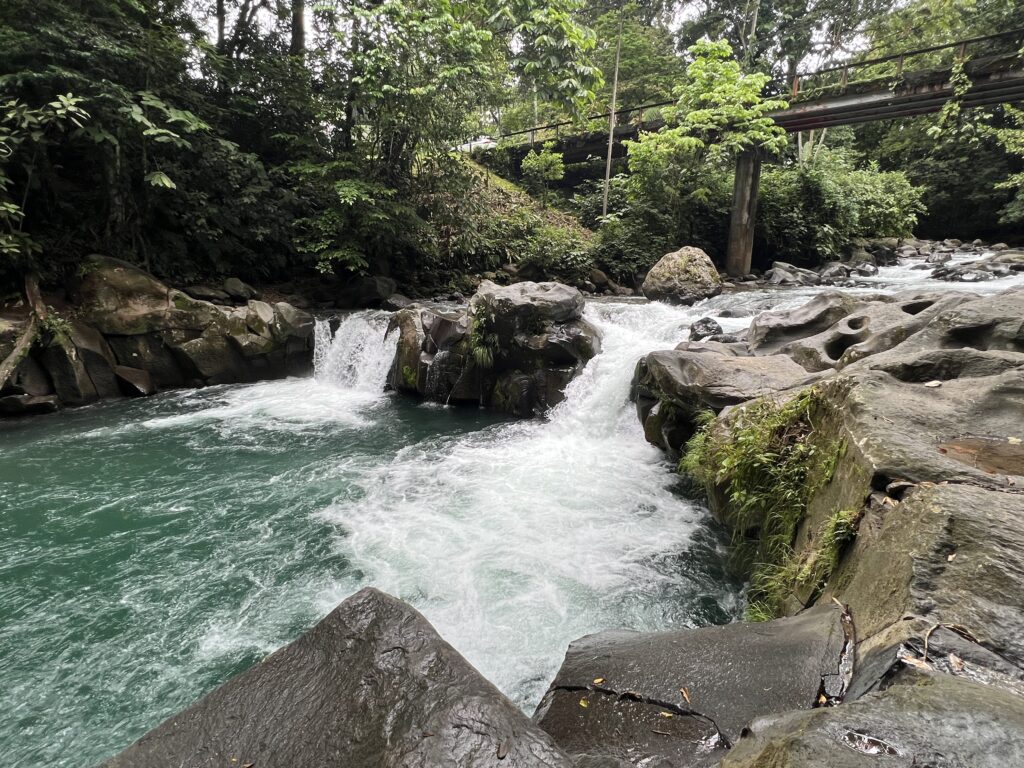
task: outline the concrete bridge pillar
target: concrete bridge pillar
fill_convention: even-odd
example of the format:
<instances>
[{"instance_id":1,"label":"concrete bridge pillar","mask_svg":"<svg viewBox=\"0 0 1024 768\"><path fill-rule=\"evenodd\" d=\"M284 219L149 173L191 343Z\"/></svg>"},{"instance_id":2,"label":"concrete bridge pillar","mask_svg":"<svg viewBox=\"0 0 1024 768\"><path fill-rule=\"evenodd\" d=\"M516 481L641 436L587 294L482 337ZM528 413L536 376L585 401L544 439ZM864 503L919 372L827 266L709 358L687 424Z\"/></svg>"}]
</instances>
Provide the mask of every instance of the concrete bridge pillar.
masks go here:
<instances>
[{"instance_id":1,"label":"concrete bridge pillar","mask_svg":"<svg viewBox=\"0 0 1024 768\"><path fill-rule=\"evenodd\" d=\"M738 158L735 177L733 202L725 264L727 274L736 277L750 273L761 167L761 152L756 148L746 149Z\"/></svg>"}]
</instances>

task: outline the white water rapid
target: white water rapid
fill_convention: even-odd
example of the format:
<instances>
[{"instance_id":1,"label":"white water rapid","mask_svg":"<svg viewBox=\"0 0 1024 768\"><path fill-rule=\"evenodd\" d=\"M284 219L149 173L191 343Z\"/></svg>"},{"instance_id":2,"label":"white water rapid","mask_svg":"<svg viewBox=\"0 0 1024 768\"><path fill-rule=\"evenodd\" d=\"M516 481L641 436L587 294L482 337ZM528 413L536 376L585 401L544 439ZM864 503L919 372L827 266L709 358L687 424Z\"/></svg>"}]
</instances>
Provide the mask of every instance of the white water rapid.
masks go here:
<instances>
[{"instance_id":1,"label":"white water rapid","mask_svg":"<svg viewBox=\"0 0 1024 768\"><path fill-rule=\"evenodd\" d=\"M616 627L650 628L694 623L690 600L674 600L680 591L700 592L708 586L685 583L679 563L705 513L671 491L677 481L660 452L645 442L627 393L635 362L645 351L674 346L700 312L658 304L593 302L587 308L587 318L601 330L603 351L569 387L566 400L544 421L503 422L468 434L436 437L400 448L390 459L365 468L358 483L360 491L335 500L320 514L338 528L338 547L363 572L365 582L412 601L433 622L441 634L502 689L526 706L534 704L553 674L569 641L589 632ZM343 388L364 380L352 370L364 365L376 369L379 340L372 318L348 319L327 351L318 354L318 373L339 370ZM735 600L723 585L709 598L730 613ZM325 362L347 356L342 350L371 352L342 366ZM323 607L346 596L339 591ZM373 338L345 338L362 332Z\"/></svg>"}]
</instances>

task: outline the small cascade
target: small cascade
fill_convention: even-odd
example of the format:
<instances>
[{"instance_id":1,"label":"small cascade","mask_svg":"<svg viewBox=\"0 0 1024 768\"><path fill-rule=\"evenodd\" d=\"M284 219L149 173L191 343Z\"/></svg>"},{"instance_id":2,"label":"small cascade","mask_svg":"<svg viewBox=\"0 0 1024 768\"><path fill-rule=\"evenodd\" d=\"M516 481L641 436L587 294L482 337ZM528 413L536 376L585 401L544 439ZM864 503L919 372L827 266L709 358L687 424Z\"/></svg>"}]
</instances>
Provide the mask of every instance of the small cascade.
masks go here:
<instances>
[{"instance_id":1,"label":"small cascade","mask_svg":"<svg viewBox=\"0 0 1024 768\"><path fill-rule=\"evenodd\" d=\"M351 314L344 318L335 332L331 334L331 324L328 320L318 319L315 326L314 377L318 382L331 384L338 387L366 392L380 393L384 390L389 370L395 354L397 340L395 336L385 338L389 315L381 311L364 311Z\"/></svg>"}]
</instances>

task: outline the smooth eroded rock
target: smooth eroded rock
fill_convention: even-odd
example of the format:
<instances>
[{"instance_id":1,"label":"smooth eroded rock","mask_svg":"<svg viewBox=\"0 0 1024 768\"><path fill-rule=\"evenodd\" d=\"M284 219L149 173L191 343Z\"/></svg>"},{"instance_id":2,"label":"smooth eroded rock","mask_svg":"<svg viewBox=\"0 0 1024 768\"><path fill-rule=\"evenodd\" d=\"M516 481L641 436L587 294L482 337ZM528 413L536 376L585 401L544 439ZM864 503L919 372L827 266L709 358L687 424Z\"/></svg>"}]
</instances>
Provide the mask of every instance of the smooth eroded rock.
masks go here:
<instances>
[{"instance_id":1,"label":"smooth eroded rock","mask_svg":"<svg viewBox=\"0 0 1024 768\"><path fill-rule=\"evenodd\" d=\"M1024 699L998 688L940 674L904 673L884 690L840 706L795 713L753 724L753 734L741 740L721 762L721 768L878 768L882 766L946 768L1005 768L1024 764Z\"/></svg>"},{"instance_id":2,"label":"smooth eroded rock","mask_svg":"<svg viewBox=\"0 0 1024 768\"><path fill-rule=\"evenodd\" d=\"M784 355L756 357L736 355L734 351L723 353L711 348L693 349L651 352L638 362L631 389L631 398L635 403L649 441L677 453L696 430L701 412L710 411L717 413L728 407L764 396L772 396L806 382L811 378L806 370ZM658 421L657 425L645 424L652 413Z\"/></svg>"},{"instance_id":3,"label":"smooth eroded rock","mask_svg":"<svg viewBox=\"0 0 1024 768\"><path fill-rule=\"evenodd\" d=\"M838 608L823 606L794 617L766 623L741 623L696 629L646 633L613 631L587 636L571 644L562 666L534 718L570 754L596 754L619 759L633 766L656 764L659 758L676 767L699 765L738 739L744 727L757 717L813 707L821 694L841 696L847 680L838 672L847 639Z\"/></svg>"},{"instance_id":4,"label":"smooth eroded rock","mask_svg":"<svg viewBox=\"0 0 1024 768\"><path fill-rule=\"evenodd\" d=\"M252 668L234 677L189 708L174 715L104 765L108 768L167 768L171 766L251 766L261 768L353 768L360 766L387 768L463 768L507 766L514 768L570 768L570 761L547 736L439 636L417 610L369 587L349 598L314 627Z\"/></svg>"}]
</instances>

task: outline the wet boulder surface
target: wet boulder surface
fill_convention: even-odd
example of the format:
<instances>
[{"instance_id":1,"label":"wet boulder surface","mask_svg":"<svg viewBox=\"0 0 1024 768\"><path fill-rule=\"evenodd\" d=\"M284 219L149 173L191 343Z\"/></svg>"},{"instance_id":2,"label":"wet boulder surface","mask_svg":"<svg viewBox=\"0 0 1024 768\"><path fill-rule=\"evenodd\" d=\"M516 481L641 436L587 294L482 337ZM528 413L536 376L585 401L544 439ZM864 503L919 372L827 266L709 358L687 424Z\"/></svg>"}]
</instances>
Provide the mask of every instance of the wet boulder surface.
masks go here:
<instances>
[{"instance_id":1,"label":"wet boulder surface","mask_svg":"<svg viewBox=\"0 0 1024 768\"><path fill-rule=\"evenodd\" d=\"M412 305L394 314L387 333L398 333L398 346L388 379L389 388L434 402L481 405L521 417L539 416L563 400L566 386L600 350L600 333L583 318L584 300L579 290L563 284L523 282L504 287L485 280L465 309Z\"/></svg>"},{"instance_id":2,"label":"wet boulder surface","mask_svg":"<svg viewBox=\"0 0 1024 768\"><path fill-rule=\"evenodd\" d=\"M355 768L360 766L387 768L469 768L491 766L518 768L571 768L571 761L547 736L440 637L418 612L396 599L368 587L348 599L314 627L254 667L233 678L189 708L173 716L105 764L102 768L146 768L235 766L257 768Z\"/></svg>"},{"instance_id":3,"label":"wet boulder surface","mask_svg":"<svg viewBox=\"0 0 1024 768\"><path fill-rule=\"evenodd\" d=\"M844 659L850 644L840 609L826 605L796 616L762 624L744 623L688 630L642 633L618 631L587 636L571 644L563 664L534 717L566 752L620 760L626 765L694 766L714 764L741 736L746 726L757 717L817 706L820 698L841 697L848 681L844 673Z\"/></svg>"},{"instance_id":4,"label":"wet boulder surface","mask_svg":"<svg viewBox=\"0 0 1024 768\"><path fill-rule=\"evenodd\" d=\"M1002 768L1024 764L1024 698L991 686L936 673L904 670L882 690L838 707L793 713L753 723L749 732L721 762L721 768L820 768L859 768L928 766L932 768Z\"/></svg>"},{"instance_id":5,"label":"wet boulder surface","mask_svg":"<svg viewBox=\"0 0 1024 768\"><path fill-rule=\"evenodd\" d=\"M0 415L18 415L87 404L103 398L146 395L166 389L253 381L307 373L312 364L314 318L284 301L272 305L257 299L255 290L233 278L225 282L225 297L229 283L238 306L211 303L194 297L211 293L177 291L132 264L102 256L91 256L69 292L70 304L61 325L42 328L29 352L5 381L0 383Z\"/></svg>"},{"instance_id":6,"label":"wet boulder surface","mask_svg":"<svg viewBox=\"0 0 1024 768\"><path fill-rule=\"evenodd\" d=\"M644 356L637 364L630 393L631 400L636 403L638 416L643 425L648 441L673 453L678 453L697 429L703 412L711 411L717 414L727 408L759 397L772 396L812 380L813 376L786 355L754 356L736 354L736 350L711 342L703 344L687 343L684 349L652 352Z\"/></svg>"},{"instance_id":7,"label":"wet boulder surface","mask_svg":"<svg viewBox=\"0 0 1024 768\"><path fill-rule=\"evenodd\" d=\"M826 606L842 605L848 612L853 641L848 686L842 697L782 713L756 715L715 764L734 768L820 766L923 766L967 768L1024 764L1024 559L1024 289L983 296L957 291L875 296L823 293L801 307L758 315L739 344L682 344L677 349L648 355L639 367L633 395L649 441L676 452L695 425L690 415L706 409L719 414L706 433L713 444L736 450L741 440L769 440L774 465L788 455L804 455L806 474L786 513L796 515L773 569L776 614L802 616ZM782 488L750 485L773 475L744 465L715 465L705 481L711 511L737 536L757 543L767 519L739 507L746 498L772 499ZM783 358L814 378L741 397L736 370L748 360L772 361ZM687 374L685 390L667 362L682 353L717 373L695 388L696 375ZM667 426L666 404L686 415L687 429ZM784 688L791 673L783 665L764 688ZM727 669L736 661L724 646L720 665ZM742 462L748 454L732 449L720 455ZM762 417L774 432L756 433ZM724 404L721 392L734 389L734 400ZM665 765L691 764L671 755Z\"/></svg>"}]
</instances>

